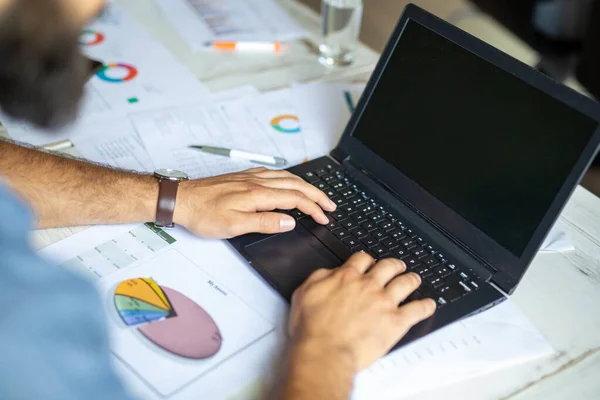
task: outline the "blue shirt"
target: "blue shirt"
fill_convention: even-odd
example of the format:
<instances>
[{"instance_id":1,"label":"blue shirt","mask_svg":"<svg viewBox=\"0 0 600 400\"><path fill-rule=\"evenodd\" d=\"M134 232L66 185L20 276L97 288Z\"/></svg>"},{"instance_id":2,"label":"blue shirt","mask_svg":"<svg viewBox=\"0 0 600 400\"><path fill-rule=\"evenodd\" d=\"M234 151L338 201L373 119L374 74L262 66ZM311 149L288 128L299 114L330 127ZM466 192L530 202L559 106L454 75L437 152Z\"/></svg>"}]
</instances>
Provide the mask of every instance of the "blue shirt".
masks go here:
<instances>
[{"instance_id":1,"label":"blue shirt","mask_svg":"<svg viewBox=\"0 0 600 400\"><path fill-rule=\"evenodd\" d=\"M28 244L29 231L32 227L32 216L28 209L0 183L0 399L9 400L55 399L62 400L129 399L122 385L111 366L108 338L100 300L92 284L58 267L52 266L38 257Z\"/></svg>"}]
</instances>

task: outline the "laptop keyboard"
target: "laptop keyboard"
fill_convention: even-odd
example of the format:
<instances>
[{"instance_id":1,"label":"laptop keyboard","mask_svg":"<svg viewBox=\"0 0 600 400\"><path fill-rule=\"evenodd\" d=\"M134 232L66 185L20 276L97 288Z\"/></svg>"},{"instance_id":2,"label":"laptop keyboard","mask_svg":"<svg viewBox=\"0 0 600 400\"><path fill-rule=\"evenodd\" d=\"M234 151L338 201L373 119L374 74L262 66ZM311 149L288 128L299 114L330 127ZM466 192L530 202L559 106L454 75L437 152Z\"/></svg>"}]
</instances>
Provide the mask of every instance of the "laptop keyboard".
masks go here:
<instances>
[{"instance_id":1,"label":"laptop keyboard","mask_svg":"<svg viewBox=\"0 0 600 400\"><path fill-rule=\"evenodd\" d=\"M355 184L347 174L333 165L327 165L325 168L302 174L303 179L325 192L338 207L335 212L329 213L330 221L326 228L332 235L316 235L326 246L331 247L339 244L331 243L331 239L339 242L351 253L365 251L377 259L392 257L403 260L408 270L419 274L422 279L422 284L406 301L432 297L437 303L439 308L469 295L480 288L481 281L472 270L457 265L436 249L435 244L428 243L422 235L384 207ZM288 212L305 226L315 228L313 221L297 209Z\"/></svg>"}]
</instances>

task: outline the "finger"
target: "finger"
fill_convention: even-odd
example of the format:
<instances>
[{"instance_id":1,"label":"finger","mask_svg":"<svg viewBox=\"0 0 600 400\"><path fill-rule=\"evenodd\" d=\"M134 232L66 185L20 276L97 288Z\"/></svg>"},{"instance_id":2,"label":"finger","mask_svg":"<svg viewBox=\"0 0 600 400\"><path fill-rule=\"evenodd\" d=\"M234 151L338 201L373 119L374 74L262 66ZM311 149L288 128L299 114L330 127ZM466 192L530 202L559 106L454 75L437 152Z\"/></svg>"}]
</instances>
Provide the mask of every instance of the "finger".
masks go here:
<instances>
[{"instance_id":1,"label":"finger","mask_svg":"<svg viewBox=\"0 0 600 400\"><path fill-rule=\"evenodd\" d=\"M404 326L407 330L418 323L430 317L436 311L436 304L434 300L430 299L424 299L412 301L398 308L395 312L396 315L399 320L399 324Z\"/></svg>"},{"instance_id":2,"label":"finger","mask_svg":"<svg viewBox=\"0 0 600 400\"><path fill-rule=\"evenodd\" d=\"M237 212L234 216L230 224L233 237L249 233L258 233L271 234L285 232L293 230L296 226L296 222L293 217L285 214L273 212Z\"/></svg>"},{"instance_id":3,"label":"finger","mask_svg":"<svg viewBox=\"0 0 600 400\"><path fill-rule=\"evenodd\" d=\"M321 224L329 224L329 219L324 213L322 209L312 200L303 193L295 190L280 189L262 188L262 190L255 191L252 198L252 202L256 211L268 211L276 209L297 209L310 216L317 222Z\"/></svg>"},{"instance_id":4,"label":"finger","mask_svg":"<svg viewBox=\"0 0 600 400\"><path fill-rule=\"evenodd\" d=\"M363 252L359 252L352 255L345 263L340 270L344 268L353 268L361 274L363 274L372 267L375 262L374 258L368 254Z\"/></svg>"},{"instance_id":5,"label":"finger","mask_svg":"<svg viewBox=\"0 0 600 400\"><path fill-rule=\"evenodd\" d=\"M257 167L249 169L248 169L242 172L243 173L251 173L258 174L264 172L269 171L269 169L265 167Z\"/></svg>"},{"instance_id":6,"label":"finger","mask_svg":"<svg viewBox=\"0 0 600 400\"><path fill-rule=\"evenodd\" d=\"M302 178L287 171L283 170L271 170L265 169L267 170L260 171L255 175L262 178L272 179L283 178L295 178L293 179L304 181Z\"/></svg>"},{"instance_id":7,"label":"finger","mask_svg":"<svg viewBox=\"0 0 600 400\"><path fill-rule=\"evenodd\" d=\"M386 258L376 263L365 275L374 278L382 287L386 285L393 279L400 274L406 271L406 265L400 260L392 258Z\"/></svg>"},{"instance_id":8,"label":"finger","mask_svg":"<svg viewBox=\"0 0 600 400\"><path fill-rule=\"evenodd\" d=\"M421 285L421 279L419 275L415 273L405 273L395 278L385 287L385 291L389 294L395 304L397 305L403 301Z\"/></svg>"},{"instance_id":9,"label":"finger","mask_svg":"<svg viewBox=\"0 0 600 400\"><path fill-rule=\"evenodd\" d=\"M264 179L260 181L260 184L267 187L279 189L287 189L300 191L319 205L319 206L327 211L334 211L337 207L335 203L329 199L326 194L314 186L300 179L296 179L289 177L279 177L275 179Z\"/></svg>"},{"instance_id":10,"label":"finger","mask_svg":"<svg viewBox=\"0 0 600 400\"><path fill-rule=\"evenodd\" d=\"M315 271L307 278L303 284L304 285L302 286L311 284L322 280L328 277L334 273L336 269L330 269L320 268Z\"/></svg>"}]
</instances>

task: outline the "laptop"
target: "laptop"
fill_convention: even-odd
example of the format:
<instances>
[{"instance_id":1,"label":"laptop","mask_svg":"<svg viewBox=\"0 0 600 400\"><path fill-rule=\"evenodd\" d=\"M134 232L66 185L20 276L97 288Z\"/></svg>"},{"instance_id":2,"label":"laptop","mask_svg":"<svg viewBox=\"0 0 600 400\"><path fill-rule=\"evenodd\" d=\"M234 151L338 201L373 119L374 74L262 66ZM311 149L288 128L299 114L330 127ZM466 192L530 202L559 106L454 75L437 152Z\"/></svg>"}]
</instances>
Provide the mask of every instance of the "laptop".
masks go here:
<instances>
[{"instance_id":1,"label":"laptop","mask_svg":"<svg viewBox=\"0 0 600 400\"><path fill-rule=\"evenodd\" d=\"M433 298L439 307L433 316L417 325L395 346L403 345L457 320L481 312L505 300L514 291L568 199L592 161L600 144L600 105L541 74L535 70L412 4L407 6L336 148L329 155L288 169L325 192L338 206L326 227L318 224L297 210L286 211L298 219L295 231L276 235L251 234L229 240L232 245L273 288L289 301L294 290L316 269L338 267L355 252L366 251L376 258L397 257L422 277L422 286L407 299Z\"/></svg>"}]
</instances>

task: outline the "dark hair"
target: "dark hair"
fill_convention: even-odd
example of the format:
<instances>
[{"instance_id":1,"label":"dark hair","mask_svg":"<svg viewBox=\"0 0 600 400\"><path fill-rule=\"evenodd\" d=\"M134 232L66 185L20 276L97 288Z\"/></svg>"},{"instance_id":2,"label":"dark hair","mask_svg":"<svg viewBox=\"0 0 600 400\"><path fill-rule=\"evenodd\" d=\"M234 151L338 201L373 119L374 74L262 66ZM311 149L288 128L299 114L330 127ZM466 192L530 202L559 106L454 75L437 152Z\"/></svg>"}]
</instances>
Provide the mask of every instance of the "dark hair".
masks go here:
<instances>
[{"instance_id":1,"label":"dark hair","mask_svg":"<svg viewBox=\"0 0 600 400\"><path fill-rule=\"evenodd\" d=\"M57 0L17 0L0 15L0 109L14 118L25 120L41 127L57 127L72 120L77 112L89 66L78 47L79 30Z\"/></svg>"}]
</instances>

